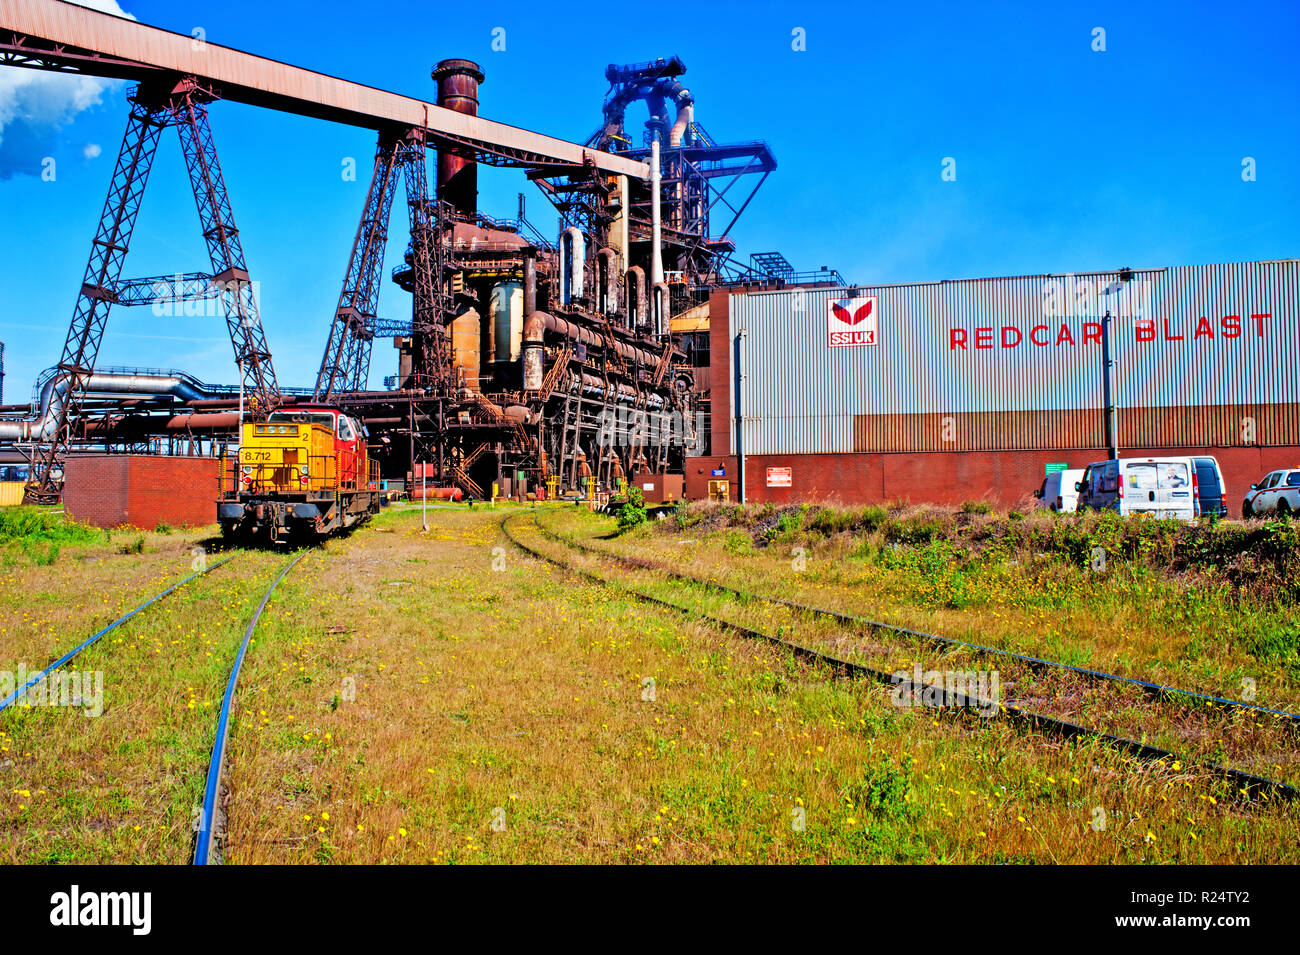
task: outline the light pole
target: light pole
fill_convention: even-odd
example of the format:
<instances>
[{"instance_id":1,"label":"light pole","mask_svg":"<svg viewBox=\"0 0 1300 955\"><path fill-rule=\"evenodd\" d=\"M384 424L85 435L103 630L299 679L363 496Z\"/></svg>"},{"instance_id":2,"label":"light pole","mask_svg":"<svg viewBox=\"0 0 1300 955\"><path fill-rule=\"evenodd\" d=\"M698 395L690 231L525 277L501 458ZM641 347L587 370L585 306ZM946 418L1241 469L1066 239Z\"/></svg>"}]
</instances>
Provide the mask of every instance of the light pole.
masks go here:
<instances>
[{"instance_id":1,"label":"light pole","mask_svg":"<svg viewBox=\"0 0 1300 955\"><path fill-rule=\"evenodd\" d=\"M1109 301L1111 293L1118 293L1123 286L1122 281L1116 281L1107 286L1104 292L1106 304L1102 327L1102 337L1104 370L1103 388L1108 446L1110 459L1114 460L1118 459L1118 432L1114 352L1111 343L1111 333L1112 319Z\"/></svg>"}]
</instances>

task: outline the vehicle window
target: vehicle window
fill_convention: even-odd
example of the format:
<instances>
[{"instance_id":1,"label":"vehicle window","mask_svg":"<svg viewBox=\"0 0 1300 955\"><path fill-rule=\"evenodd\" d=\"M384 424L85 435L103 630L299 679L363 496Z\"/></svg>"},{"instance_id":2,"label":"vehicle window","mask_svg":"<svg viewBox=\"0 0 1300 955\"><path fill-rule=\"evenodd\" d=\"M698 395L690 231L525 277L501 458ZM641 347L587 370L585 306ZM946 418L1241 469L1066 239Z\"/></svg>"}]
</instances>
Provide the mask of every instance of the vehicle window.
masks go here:
<instances>
[{"instance_id":1,"label":"vehicle window","mask_svg":"<svg viewBox=\"0 0 1300 955\"><path fill-rule=\"evenodd\" d=\"M1128 488L1140 490L1155 490L1158 486L1157 464L1153 463L1142 463L1140 464L1130 464L1127 468Z\"/></svg>"},{"instance_id":2,"label":"vehicle window","mask_svg":"<svg viewBox=\"0 0 1300 955\"><path fill-rule=\"evenodd\" d=\"M1188 466L1183 463L1171 462L1157 463L1159 488L1170 489L1184 488L1191 485Z\"/></svg>"},{"instance_id":3,"label":"vehicle window","mask_svg":"<svg viewBox=\"0 0 1300 955\"><path fill-rule=\"evenodd\" d=\"M1282 472L1273 472L1268 477L1265 482L1261 487L1264 489L1272 488L1278 485L1282 476Z\"/></svg>"},{"instance_id":4,"label":"vehicle window","mask_svg":"<svg viewBox=\"0 0 1300 955\"><path fill-rule=\"evenodd\" d=\"M1288 474L1286 480L1286 485L1292 487L1300 486L1300 471L1293 471Z\"/></svg>"},{"instance_id":5,"label":"vehicle window","mask_svg":"<svg viewBox=\"0 0 1300 955\"><path fill-rule=\"evenodd\" d=\"M349 441L354 440L355 436L349 419L341 415L338 418L338 437L342 440Z\"/></svg>"},{"instance_id":6,"label":"vehicle window","mask_svg":"<svg viewBox=\"0 0 1300 955\"><path fill-rule=\"evenodd\" d=\"M278 411L271 414L268 418L268 422L303 423L314 423L321 424L333 430L334 426L333 415L323 412L300 412Z\"/></svg>"},{"instance_id":7,"label":"vehicle window","mask_svg":"<svg viewBox=\"0 0 1300 955\"><path fill-rule=\"evenodd\" d=\"M1190 482L1187 465L1180 462L1139 462L1127 466L1128 487L1137 490L1177 489L1187 487Z\"/></svg>"}]
</instances>

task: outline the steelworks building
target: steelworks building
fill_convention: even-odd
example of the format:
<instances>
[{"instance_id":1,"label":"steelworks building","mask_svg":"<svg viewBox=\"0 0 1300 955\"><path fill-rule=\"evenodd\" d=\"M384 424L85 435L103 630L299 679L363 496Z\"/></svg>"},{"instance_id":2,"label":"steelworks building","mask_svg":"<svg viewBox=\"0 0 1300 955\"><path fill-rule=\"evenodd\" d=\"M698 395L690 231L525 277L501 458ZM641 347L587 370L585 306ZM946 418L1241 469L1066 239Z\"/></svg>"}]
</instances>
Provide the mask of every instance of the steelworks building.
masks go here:
<instances>
[{"instance_id":1,"label":"steelworks building","mask_svg":"<svg viewBox=\"0 0 1300 955\"><path fill-rule=\"evenodd\" d=\"M1230 512L1237 516L1248 485L1273 468L1300 465L1300 260L1277 261L933 282L921 284L715 292L709 301L709 453L687 461L687 497L720 493L747 501L930 502L958 504L975 498L1011 506L1039 487L1049 465L1077 467L1112 456L1214 455L1223 469Z\"/></svg>"}]
</instances>

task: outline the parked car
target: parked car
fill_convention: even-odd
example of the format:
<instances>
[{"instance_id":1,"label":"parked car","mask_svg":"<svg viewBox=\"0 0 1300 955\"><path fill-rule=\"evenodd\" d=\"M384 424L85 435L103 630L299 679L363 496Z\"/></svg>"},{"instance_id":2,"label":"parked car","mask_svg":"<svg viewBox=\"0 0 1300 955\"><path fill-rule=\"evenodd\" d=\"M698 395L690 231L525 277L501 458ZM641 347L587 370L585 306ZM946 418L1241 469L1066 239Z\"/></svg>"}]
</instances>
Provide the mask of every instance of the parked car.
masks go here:
<instances>
[{"instance_id":1,"label":"parked car","mask_svg":"<svg viewBox=\"0 0 1300 955\"><path fill-rule=\"evenodd\" d=\"M1083 476L1085 469L1070 469L1048 474L1034 496L1039 499L1039 507L1045 507L1055 512L1070 513L1076 511L1079 495L1076 486Z\"/></svg>"},{"instance_id":2,"label":"parked car","mask_svg":"<svg viewBox=\"0 0 1300 955\"><path fill-rule=\"evenodd\" d=\"M1217 459L1213 457L1193 457L1193 462L1196 469L1196 487L1195 510L1197 516L1227 516L1227 499L1226 488Z\"/></svg>"},{"instance_id":3,"label":"parked car","mask_svg":"<svg viewBox=\"0 0 1300 955\"><path fill-rule=\"evenodd\" d=\"M1191 457L1118 459L1098 462L1089 465L1077 486L1079 493L1078 509L1112 509L1125 516L1137 513L1148 513L1155 517L1193 521L1196 516L1196 469Z\"/></svg>"},{"instance_id":4,"label":"parked car","mask_svg":"<svg viewBox=\"0 0 1300 955\"><path fill-rule=\"evenodd\" d=\"M1252 485L1244 500L1242 508L1244 517L1261 516L1275 513L1279 516L1287 516L1300 511L1300 469L1282 469L1271 472L1257 483Z\"/></svg>"}]
</instances>

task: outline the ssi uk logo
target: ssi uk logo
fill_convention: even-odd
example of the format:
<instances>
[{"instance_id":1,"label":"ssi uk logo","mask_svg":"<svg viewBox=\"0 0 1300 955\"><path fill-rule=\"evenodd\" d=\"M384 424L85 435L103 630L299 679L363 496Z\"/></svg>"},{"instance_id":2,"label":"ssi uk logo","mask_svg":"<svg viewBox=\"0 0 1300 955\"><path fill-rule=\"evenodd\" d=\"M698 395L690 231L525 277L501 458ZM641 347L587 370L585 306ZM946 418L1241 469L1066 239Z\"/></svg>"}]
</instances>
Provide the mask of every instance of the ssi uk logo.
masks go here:
<instances>
[{"instance_id":1,"label":"ssi uk logo","mask_svg":"<svg viewBox=\"0 0 1300 955\"><path fill-rule=\"evenodd\" d=\"M832 299L827 302L827 347L843 347L877 345L879 340L879 327L878 300L876 296Z\"/></svg>"}]
</instances>

